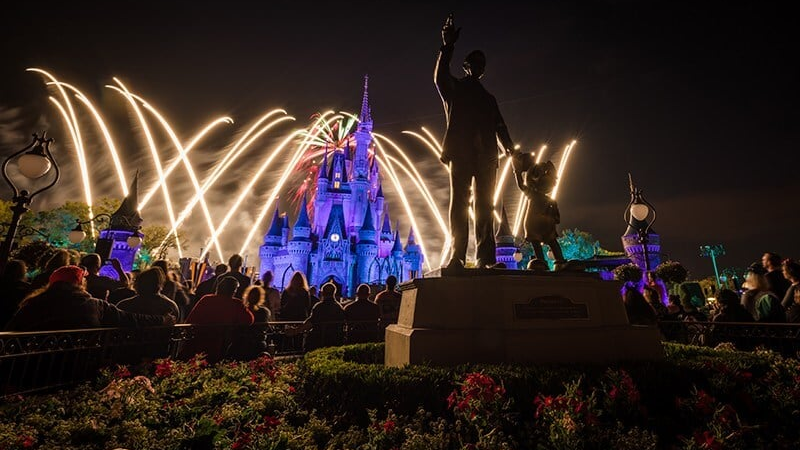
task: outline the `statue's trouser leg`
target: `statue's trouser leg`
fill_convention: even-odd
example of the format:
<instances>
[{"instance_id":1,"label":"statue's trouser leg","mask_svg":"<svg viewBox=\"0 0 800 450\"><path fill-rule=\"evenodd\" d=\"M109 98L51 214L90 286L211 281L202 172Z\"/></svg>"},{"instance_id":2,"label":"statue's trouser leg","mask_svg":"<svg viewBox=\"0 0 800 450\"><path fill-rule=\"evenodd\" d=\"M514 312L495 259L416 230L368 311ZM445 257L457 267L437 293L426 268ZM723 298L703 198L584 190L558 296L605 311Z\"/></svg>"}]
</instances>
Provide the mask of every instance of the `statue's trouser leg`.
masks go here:
<instances>
[{"instance_id":1,"label":"statue's trouser leg","mask_svg":"<svg viewBox=\"0 0 800 450\"><path fill-rule=\"evenodd\" d=\"M536 259L540 260L545 261L544 256L543 248L542 247L542 243L539 241L532 241L532 245L535 255Z\"/></svg>"},{"instance_id":2,"label":"statue's trouser leg","mask_svg":"<svg viewBox=\"0 0 800 450\"><path fill-rule=\"evenodd\" d=\"M482 168L479 162L475 172L475 214L477 253L477 258L480 264L485 265L490 265L496 262L493 208L492 199L494 194L496 179L496 164L486 164Z\"/></svg>"},{"instance_id":3,"label":"statue's trouser leg","mask_svg":"<svg viewBox=\"0 0 800 450\"><path fill-rule=\"evenodd\" d=\"M469 189L471 184L472 172L462 165L450 162L450 205L449 212L450 230L452 241L452 246L451 257L462 261L466 261L466 254L468 242L469 226Z\"/></svg>"},{"instance_id":4,"label":"statue's trouser leg","mask_svg":"<svg viewBox=\"0 0 800 450\"><path fill-rule=\"evenodd\" d=\"M553 253L554 258L556 262L560 262L564 261L563 253L561 248L560 245L557 240L553 240L553 241L547 243Z\"/></svg>"}]
</instances>

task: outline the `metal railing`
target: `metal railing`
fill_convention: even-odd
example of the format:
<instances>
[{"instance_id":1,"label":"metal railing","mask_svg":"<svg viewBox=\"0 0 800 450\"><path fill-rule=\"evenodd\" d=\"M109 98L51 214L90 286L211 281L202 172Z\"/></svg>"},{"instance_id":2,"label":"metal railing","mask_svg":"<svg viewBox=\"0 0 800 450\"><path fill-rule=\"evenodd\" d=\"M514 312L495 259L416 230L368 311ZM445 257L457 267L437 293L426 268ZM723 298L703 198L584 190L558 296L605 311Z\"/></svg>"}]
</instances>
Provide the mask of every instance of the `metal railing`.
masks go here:
<instances>
[{"instance_id":1,"label":"metal railing","mask_svg":"<svg viewBox=\"0 0 800 450\"><path fill-rule=\"evenodd\" d=\"M693 345L713 347L725 343L732 343L736 349L747 351L764 348L776 351L788 356L797 357L800 351L800 324L786 323L721 322L677 321L660 321L658 325L665 341Z\"/></svg>"},{"instance_id":2,"label":"metal railing","mask_svg":"<svg viewBox=\"0 0 800 450\"><path fill-rule=\"evenodd\" d=\"M166 357L177 358L185 344L206 330L226 341L226 359L252 359L263 353L281 357L303 354L307 349L328 345L340 345L345 343L383 340L383 328L376 321L352 322L326 322L305 333L293 333L289 330L299 327L303 322L277 321L250 325L201 325L179 324L173 326L130 328L103 328L25 332L0 332L0 397L46 390L72 385L95 377L100 369L117 365L135 365Z\"/></svg>"}]
</instances>

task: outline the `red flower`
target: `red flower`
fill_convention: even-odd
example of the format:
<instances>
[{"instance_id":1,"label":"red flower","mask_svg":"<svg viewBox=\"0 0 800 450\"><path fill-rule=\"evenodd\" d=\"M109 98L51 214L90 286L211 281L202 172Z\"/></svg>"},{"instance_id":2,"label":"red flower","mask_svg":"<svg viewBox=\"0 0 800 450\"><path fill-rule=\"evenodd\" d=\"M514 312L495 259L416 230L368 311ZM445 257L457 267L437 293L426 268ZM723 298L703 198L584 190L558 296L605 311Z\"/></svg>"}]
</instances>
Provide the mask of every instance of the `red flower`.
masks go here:
<instances>
[{"instance_id":1,"label":"red flower","mask_svg":"<svg viewBox=\"0 0 800 450\"><path fill-rule=\"evenodd\" d=\"M715 399L703 390L699 390L696 395L697 395L695 406L697 410L704 414L709 415L713 413L715 409L714 406Z\"/></svg>"},{"instance_id":2,"label":"red flower","mask_svg":"<svg viewBox=\"0 0 800 450\"><path fill-rule=\"evenodd\" d=\"M296 391L296 390L293 386L289 386L288 388L288 392L291 394L295 393Z\"/></svg>"},{"instance_id":3,"label":"red flower","mask_svg":"<svg viewBox=\"0 0 800 450\"><path fill-rule=\"evenodd\" d=\"M30 436L26 435L19 438L21 439L19 439L21 446L24 448L31 448L33 447L35 443L35 439Z\"/></svg>"},{"instance_id":4,"label":"red flower","mask_svg":"<svg viewBox=\"0 0 800 450\"><path fill-rule=\"evenodd\" d=\"M168 377L172 375L174 371L173 361L169 359L164 359L156 362L155 376L159 377Z\"/></svg>"},{"instance_id":5,"label":"red flower","mask_svg":"<svg viewBox=\"0 0 800 450\"><path fill-rule=\"evenodd\" d=\"M608 395L611 400L616 400L619 391L617 387L618 386L612 386L611 390L609 391Z\"/></svg>"},{"instance_id":6,"label":"red flower","mask_svg":"<svg viewBox=\"0 0 800 450\"><path fill-rule=\"evenodd\" d=\"M118 365L117 368L113 374L114 378L126 378L131 376L131 372L129 370L127 366L122 365Z\"/></svg>"},{"instance_id":7,"label":"red flower","mask_svg":"<svg viewBox=\"0 0 800 450\"><path fill-rule=\"evenodd\" d=\"M237 450L242 448L251 442L251 437L249 433L242 433L244 434L240 435L239 439L232 444L231 449L233 450Z\"/></svg>"},{"instance_id":8,"label":"red flower","mask_svg":"<svg viewBox=\"0 0 800 450\"><path fill-rule=\"evenodd\" d=\"M396 425L394 421L390 420L387 420L382 424L384 431L388 433L393 431L395 429Z\"/></svg>"},{"instance_id":9,"label":"red flower","mask_svg":"<svg viewBox=\"0 0 800 450\"><path fill-rule=\"evenodd\" d=\"M264 419L263 423L259 425L254 430L259 433L265 433L270 431L278 426L282 422L277 418L272 416L266 415Z\"/></svg>"},{"instance_id":10,"label":"red flower","mask_svg":"<svg viewBox=\"0 0 800 450\"><path fill-rule=\"evenodd\" d=\"M696 432L694 436L695 441L701 448L715 450L722 450L723 448L722 443L716 440L716 436L710 431L707 430L702 433Z\"/></svg>"}]
</instances>

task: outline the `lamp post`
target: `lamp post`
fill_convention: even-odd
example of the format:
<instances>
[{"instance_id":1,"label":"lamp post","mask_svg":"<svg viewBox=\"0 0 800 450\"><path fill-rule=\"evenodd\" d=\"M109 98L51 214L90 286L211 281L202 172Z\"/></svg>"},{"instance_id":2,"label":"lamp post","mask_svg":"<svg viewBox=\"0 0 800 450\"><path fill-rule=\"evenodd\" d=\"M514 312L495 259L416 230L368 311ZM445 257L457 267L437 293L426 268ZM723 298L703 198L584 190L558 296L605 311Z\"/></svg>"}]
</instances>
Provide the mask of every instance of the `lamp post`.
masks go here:
<instances>
[{"instance_id":1,"label":"lamp post","mask_svg":"<svg viewBox=\"0 0 800 450\"><path fill-rule=\"evenodd\" d=\"M725 248L720 244L715 245L704 245L700 246L701 256L707 257L711 258L714 270L717 287L719 290L721 287L720 276L718 270L716 261L716 257L725 255Z\"/></svg>"},{"instance_id":2,"label":"lamp post","mask_svg":"<svg viewBox=\"0 0 800 450\"><path fill-rule=\"evenodd\" d=\"M34 133L31 144L7 157L2 164L2 173L5 180L12 189L14 195L12 200L14 204L11 208L12 218L9 224L5 239L0 247L0 273L4 272L22 215L29 210L29 206L35 196L53 187L60 178L60 170L49 149L52 138L45 138L47 132L43 132L41 137ZM49 184L31 193L25 189L20 190L8 175L7 168L10 162L16 158L20 173L28 179L38 179L50 172L51 167L55 169L55 176Z\"/></svg>"},{"instance_id":3,"label":"lamp post","mask_svg":"<svg viewBox=\"0 0 800 450\"><path fill-rule=\"evenodd\" d=\"M656 211L653 205L646 200L643 195L642 190L634 186L630 173L628 173L631 199L624 213L624 219L629 229L635 230L643 252L645 277L650 270L650 258L648 250L649 240L649 233L656 218Z\"/></svg>"}]
</instances>

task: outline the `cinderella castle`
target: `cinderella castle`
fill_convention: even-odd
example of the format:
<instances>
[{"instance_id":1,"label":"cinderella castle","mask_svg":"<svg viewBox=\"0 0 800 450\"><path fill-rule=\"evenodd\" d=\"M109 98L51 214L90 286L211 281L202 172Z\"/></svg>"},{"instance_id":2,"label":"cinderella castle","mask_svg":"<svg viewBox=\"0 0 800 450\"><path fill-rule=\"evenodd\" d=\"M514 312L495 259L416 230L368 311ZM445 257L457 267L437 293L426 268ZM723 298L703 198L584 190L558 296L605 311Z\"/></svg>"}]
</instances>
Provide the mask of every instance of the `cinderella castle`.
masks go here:
<instances>
[{"instance_id":1,"label":"cinderella castle","mask_svg":"<svg viewBox=\"0 0 800 450\"><path fill-rule=\"evenodd\" d=\"M383 284L389 275L394 275L401 282L422 274L423 257L420 247L415 241L414 230L410 229L405 245L400 241L399 224L392 228L381 184L379 168L376 159L370 156L373 124L368 99L368 78L365 77L362 103L357 130L348 137L357 143L353 152L348 142L345 148L333 150L331 155L326 151L319 168L313 210L313 217L309 217L307 198L303 198L296 220L291 228L288 216L276 209L270 226L260 247L260 272L273 271L275 287L284 288L295 270L304 273L310 285L319 286L329 281L336 283L342 296L353 296L358 284Z\"/></svg>"}]
</instances>

